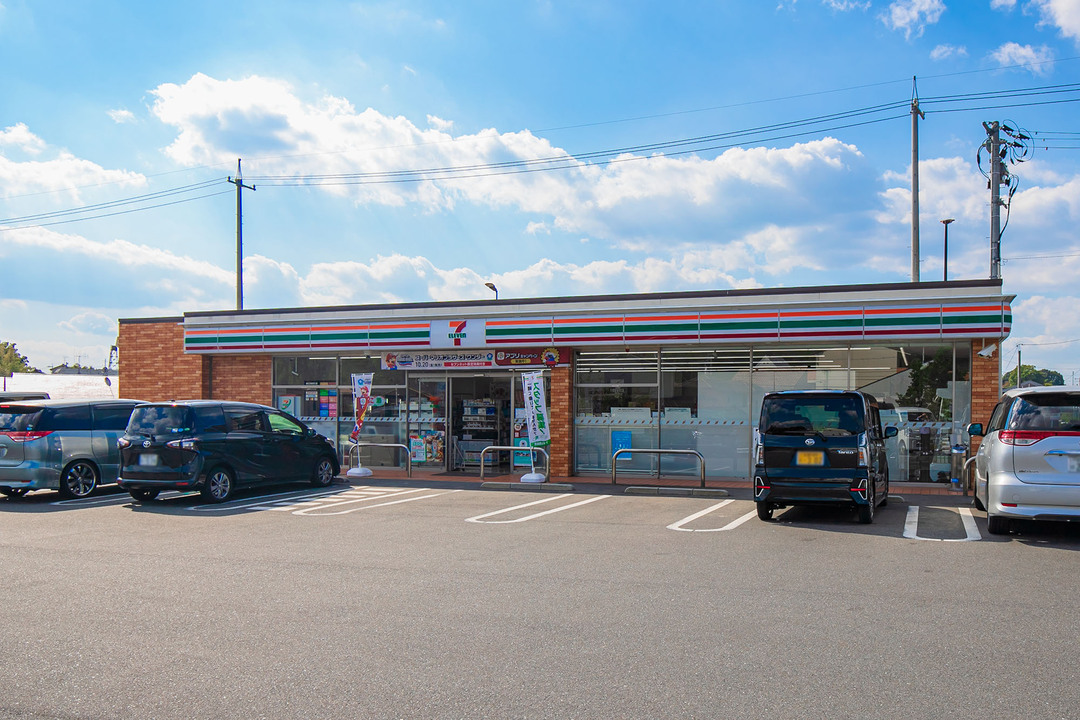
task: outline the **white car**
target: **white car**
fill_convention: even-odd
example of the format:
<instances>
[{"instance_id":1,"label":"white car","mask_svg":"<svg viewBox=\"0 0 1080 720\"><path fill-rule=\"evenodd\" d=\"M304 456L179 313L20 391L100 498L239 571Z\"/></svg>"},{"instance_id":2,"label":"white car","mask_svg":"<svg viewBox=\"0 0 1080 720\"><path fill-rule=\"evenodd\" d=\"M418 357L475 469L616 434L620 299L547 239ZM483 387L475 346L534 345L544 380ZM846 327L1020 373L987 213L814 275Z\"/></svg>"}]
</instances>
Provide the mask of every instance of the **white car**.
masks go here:
<instances>
[{"instance_id":1,"label":"white car","mask_svg":"<svg viewBox=\"0 0 1080 720\"><path fill-rule=\"evenodd\" d=\"M975 460L975 505L987 512L988 531L993 534L1008 533L1014 519L1080 522L1080 387L1023 387L1005 392L996 406L986 427L977 422L967 426L970 436L984 435Z\"/></svg>"}]
</instances>

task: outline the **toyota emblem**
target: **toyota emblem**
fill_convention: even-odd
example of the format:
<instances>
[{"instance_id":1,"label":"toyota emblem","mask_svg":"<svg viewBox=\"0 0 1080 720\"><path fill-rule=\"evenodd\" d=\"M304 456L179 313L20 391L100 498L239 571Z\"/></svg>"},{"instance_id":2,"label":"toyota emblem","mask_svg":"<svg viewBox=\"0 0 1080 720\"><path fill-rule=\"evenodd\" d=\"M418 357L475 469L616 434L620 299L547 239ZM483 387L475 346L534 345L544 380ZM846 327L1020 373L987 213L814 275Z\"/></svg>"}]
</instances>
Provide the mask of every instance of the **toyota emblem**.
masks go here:
<instances>
[{"instance_id":1,"label":"toyota emblem","mask_svg":"<svg viewBox=\"0 0 1080 720\"><path fill-rule=\"evenodd\" d=\"M815 442L813 438L806 438L804 442L807 446L811 446L815 444Z\"/></svg>"},{"instance_id":2,"label":"toyota emblem","mask_svg":"<svg viewBox=\"0 0 1080 720\"><path fill-rule=\"evenodd\" d=\"M143 448L148 448L151 446L151 442L148 440L144 440L142 444Z\"/></svg>"}]
</instances>

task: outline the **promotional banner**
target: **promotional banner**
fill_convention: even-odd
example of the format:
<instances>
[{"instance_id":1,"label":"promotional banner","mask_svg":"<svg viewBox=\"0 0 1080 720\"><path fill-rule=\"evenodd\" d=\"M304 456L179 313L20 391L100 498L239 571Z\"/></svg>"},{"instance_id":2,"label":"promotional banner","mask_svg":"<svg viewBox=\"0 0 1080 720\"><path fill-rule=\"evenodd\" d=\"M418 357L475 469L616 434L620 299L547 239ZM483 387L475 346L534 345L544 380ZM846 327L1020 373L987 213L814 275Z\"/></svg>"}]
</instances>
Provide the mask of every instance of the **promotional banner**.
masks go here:
<instances>
[{"instance_id":1,"label":"promotional banner","mask_svg":"<svg viewBox=\"0 0 1080 720\"><path fill-rule=\"evenodd\" d=\"M528 433L530 445L535 446L545 446L550 444L550 433L548 411L546 406L543 373L539 371L522 373L522 381Z\"/></svg>"},{"instance_id":2,"label":"promotional banner","mask_svg":"<svg viewBox=\"0 0 1080 720\"><path fill-rule=\"evenodd\" d=\"M350 434L350 440L354 443L358 441L364 417L372 404L371 390L372 386L373 373L365 373L361 374L351 374L356 418L353 430Z\"/></svg>"}]
</instances>

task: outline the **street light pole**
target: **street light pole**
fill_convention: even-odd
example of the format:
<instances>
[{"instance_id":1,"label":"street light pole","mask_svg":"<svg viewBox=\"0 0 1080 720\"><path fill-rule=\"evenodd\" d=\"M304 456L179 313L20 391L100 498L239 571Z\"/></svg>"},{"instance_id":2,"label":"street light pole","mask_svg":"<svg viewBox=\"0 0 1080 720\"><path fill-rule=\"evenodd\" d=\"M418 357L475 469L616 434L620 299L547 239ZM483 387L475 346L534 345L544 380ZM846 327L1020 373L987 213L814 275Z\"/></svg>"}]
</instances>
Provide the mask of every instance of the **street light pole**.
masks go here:
<instances>
[{"instance_id":1,"label":"street light pole","mask_svg":"<svg viewBox=\"0 0 1080 720\"><path fill-rule=\"evenodd\" d=\"M486 282L484 285L495 293L495 300L498 300L498 290L494 283L490 282Z\"/></svg>"},{"instance_id":2,"label":"street light pole","mask_svg":"<svg viewBox=\"0 0 1080 720\"><path fill-rule=\"evenodd\" d=\"M941 219L941 222L944 226L944 243L943 266L943 280L947 281L948 242L948 228L951 223L955 222L955 218Z\"/></svg>"}]
</instances>

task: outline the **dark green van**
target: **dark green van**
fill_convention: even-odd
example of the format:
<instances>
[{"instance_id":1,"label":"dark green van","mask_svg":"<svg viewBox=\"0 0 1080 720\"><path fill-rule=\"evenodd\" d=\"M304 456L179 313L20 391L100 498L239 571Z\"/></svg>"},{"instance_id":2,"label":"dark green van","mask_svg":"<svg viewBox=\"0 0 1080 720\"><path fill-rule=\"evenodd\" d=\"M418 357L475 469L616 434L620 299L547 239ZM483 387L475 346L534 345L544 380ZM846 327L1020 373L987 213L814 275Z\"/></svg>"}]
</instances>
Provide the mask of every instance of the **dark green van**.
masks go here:
<instances>
[{"instance_id":1,"label":"dark green van","mask_svg":"<svg viewBox=\"0 0 1080 720\"><path fill-rule=\"evenodd\" d=\"M882 429L878 404L872 396L863 391L788 391L769 393L763 399L760 423L756 435L756 458L754 478L754 494L759 518L770 521L774 510L795 505L831 505L855 507L861 523L871 523L877 506L886 504L889 490L888 468L884 440L897 434L895 426Z\"/></svg>"}]
</instances>

